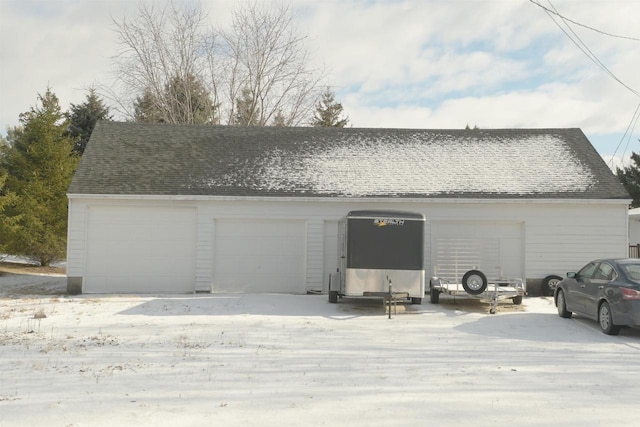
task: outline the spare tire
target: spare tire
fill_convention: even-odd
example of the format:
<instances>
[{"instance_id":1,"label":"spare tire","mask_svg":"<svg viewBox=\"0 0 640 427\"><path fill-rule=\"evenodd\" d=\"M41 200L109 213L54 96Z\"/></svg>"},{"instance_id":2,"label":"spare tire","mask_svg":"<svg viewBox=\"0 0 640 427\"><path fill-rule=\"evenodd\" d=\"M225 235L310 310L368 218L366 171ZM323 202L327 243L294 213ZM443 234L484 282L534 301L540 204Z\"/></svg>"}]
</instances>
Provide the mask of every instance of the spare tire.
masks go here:
<instances>
[{"instance_id":1,"label":"spare tire","mask_svg":"<svg viewBox=\"0 0 640 427\"><path fill-rule=\"evenodd\" d=\"M485 275L481 271L477 270L471 270L464 274L462 281L462 285L465 291L471 295L479 295L483 293L487 288L488 283Z\"/></svg>"},{"instance_id":2,"label":"spare tire","mask_svg":"<svg viewBox=\"0 0 640 427\"><path fill-rule=\"evenodd\" d=\"M554 294L556 286L562 279L560 276L555 275L551 275L544 278L541 285L541 296L549 296Z\"/></svg>"}]
</instances>

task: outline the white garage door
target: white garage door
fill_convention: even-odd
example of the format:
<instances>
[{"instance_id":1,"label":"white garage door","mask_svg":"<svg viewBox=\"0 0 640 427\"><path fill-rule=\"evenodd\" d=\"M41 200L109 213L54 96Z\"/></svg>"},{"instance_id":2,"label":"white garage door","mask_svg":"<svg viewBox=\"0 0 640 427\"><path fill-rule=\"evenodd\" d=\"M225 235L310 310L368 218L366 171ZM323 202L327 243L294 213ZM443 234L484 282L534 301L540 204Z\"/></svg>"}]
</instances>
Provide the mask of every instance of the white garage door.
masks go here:
<instances>
[{"instance_id":1,"label":"white garage door","mask_svg":"<svg viewBox=\"0 0 640 427\"><path fill-rule=\"evenodd\" d=\"M436 274L446 279L459 282L463 274L472 269L478 269L484 273L489 280L501 278L524 278L524 256L523 223L517 222L479 222L457 221L432 221L431 226L431 265L436 268Z\"/></svg>"},{"instance_id":2,"label":"white garage door","mask_svg":"<svg viewBox=\"0 0 640 427\"><path fill-rule=\"evenodd\" d=\"M213 292L283 293L305 293L306 225L305 221L275 220L216 220L215 225L214 273Z\"/></svg>"},{"instance_id":3,"label":"white garage door","mask_svg":"<svg viewBox=\"0 0 640 427\"><path fill-rule=\"evenodd\" d=\"M87 269L83 285L83 293L120 293L193 292L195 288L196 214L195 209L130 207L90 207L89 214L87 252Z\"/></svg>"}]
</instances>

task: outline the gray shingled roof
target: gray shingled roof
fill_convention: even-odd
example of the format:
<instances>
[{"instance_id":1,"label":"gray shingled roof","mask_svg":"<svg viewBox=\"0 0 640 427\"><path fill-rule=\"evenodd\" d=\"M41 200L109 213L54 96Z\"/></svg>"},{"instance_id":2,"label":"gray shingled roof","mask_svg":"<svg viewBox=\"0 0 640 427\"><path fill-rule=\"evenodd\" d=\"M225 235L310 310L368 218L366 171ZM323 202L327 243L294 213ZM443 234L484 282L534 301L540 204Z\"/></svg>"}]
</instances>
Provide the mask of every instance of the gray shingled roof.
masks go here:
<instances>
[{"instance_id":1,"label":"gray shingled roof","mask_svg":"<svg viewBox=\"0 0 640 427\"><path fill-rule=\"evenodd\" d=\"M629 199L628 194L589 142L580 129L425 130L409 129L363 129L203 126L98 122L68 192L72 195L86 194L323 197L502 198L546 198Z\"/></svg>"}]
</instances>

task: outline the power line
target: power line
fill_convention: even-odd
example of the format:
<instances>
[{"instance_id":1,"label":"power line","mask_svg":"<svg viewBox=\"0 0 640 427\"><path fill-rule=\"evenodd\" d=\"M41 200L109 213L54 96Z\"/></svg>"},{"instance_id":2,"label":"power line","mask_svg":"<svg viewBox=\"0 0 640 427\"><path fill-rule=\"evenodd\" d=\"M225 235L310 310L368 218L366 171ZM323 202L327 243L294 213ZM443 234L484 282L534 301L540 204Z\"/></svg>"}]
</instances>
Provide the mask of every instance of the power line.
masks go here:
<instances>
[{"instance_id":1,"label":"power line","mask_svg":"<svg viewBox=\"0 0 640 427\"><path fill-rule=\"evenodd\" d=\"M640 41L640 39L610 34L585 25L570 19L560 14L550 0L547 0L552 9L546 7L542 5L536 0L528 0L532 3L538 6L544 10L550 18L577 47L591 60L615 80L635 95L640 97L640 93L623 82L610 70L603 63L588 47L571 27L570 23L586 28L604 35L637 41ZM616 149L609 162L609 167L613 167L613 161L620 147L627 137L627 142L624 150L621 155L623 158L626 153L640 115L640 105L639 103ZM554 19L554 15L557 16L572 35L569 34L561 24Z\"/></svg>"},{"instance_id":2,"label":"power line","mask_svg":"<svg viewBox=\"0 0 640 427\"><path fill-rule=\"evenodd\" d=\"M621 155L623 159L626 153L633 133L638 120L640 117L640 103L639 103L626 130L616 148L609 162L609 167L612 168L613 164L613 160L619 149L622 143L627 136L627 142L624 150ZM624 167L623 163L620 165Z\"/></svg>"},{"instance_id":3,"label":"power line","mask_svg":"<svg viewBox=\"0 0 640 427\"><path fill-rule=\"evenodd\" d=\"M570 25L566 22L564 17L560 14L557 11L550 0L547 0L556 13L554 13L549 9L544 7L543 8L551 19L572 42L590 59L603 70L619 83L635 95L640 97L640 93L635 90L623 82L610 70L609 70L587 46L573 30ZM566 27L573 34L574 38L565 30L561 24L557 22L552 15L557 15L563 22ZM529 1L541 7L542 7L540 4L532 0Z\"/></svg>"},{"instance_id":4,"label":"power line","mask_svg":"<svg viewBox=\"0 0 640 427\"><path fill-rule=\"evenodd\" d=\"M552 18L548 11L548 14L554 22L570 39L577 47L595 63L606 72L615 80L634 94L640 97L640 93L639 93L623 82L599 60L599 59L588 47L564 19L562 15L558 14L561 18L568 29L574 35L578 42L577 42ZM640 116L638 112L640 109L640 103L634 113L631 120L614 153L612 160L617 152L625 137L628 134L627 142L621 156L624 157L628 148L636 124ZM557 11L551 0L547 0L550 6L557 12Z\"/></svg>"},{"instance_id":5,"label":"power line","mask_svg":"<svg viewBox=\"0 0 640 427\"><path fill-rule=\"evenodd\" d=\"M537 1L533 0L528 0L532 3L538 6L544 10L548 13L553 14L559 17L565 21L571 22L571 23L589 30L611 37L629 40L636 41L640 41L640 38L618 35L606 32L587 25L581 23L571 19L559 13L555 10L550 9L541 4Z\"/></svg>"},{"instance_id":6,"label":"power line","mask_svg":"<svg viewBox=\"0 0 640 427\"><path fill-rule=\"evenodd\" d=\"M536 0L529 0L530 2L543 9L549 17L560 29L587 57L619 83L636 96L640 97L640 94L617 77L589 48L575 32L569 23L588 29L607 36L636 41L640 41L640 39L607 33L580 23L566 17L559 13L551 1L547 0L551 9L542 5ZM640 117L640 104L638 104L629 124L609 161L609 168L613 168L613 162L617 153L625 139L627 140L624 150L620 157L624 157L629 147L633 133ZM566 29L554 18L554 16L559 18ZM624 167L624 163L621 163L622 167Z\"/></svg>"}]
</instances>

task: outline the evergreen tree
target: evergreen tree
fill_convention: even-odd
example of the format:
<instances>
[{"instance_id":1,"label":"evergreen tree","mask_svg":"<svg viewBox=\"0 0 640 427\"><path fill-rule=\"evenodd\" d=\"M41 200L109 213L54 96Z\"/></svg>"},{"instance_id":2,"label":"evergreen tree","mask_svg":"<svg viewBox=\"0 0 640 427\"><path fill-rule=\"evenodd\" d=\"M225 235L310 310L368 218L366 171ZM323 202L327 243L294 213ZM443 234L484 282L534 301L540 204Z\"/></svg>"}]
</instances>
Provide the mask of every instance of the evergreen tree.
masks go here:
<instances>
[{"instance_id":1,"label":"evergreen tree","mask_svg":"<svg viewBox=\"0 0 640 427\"><path fill-rule=\"evenodd\" d=\"M134 121L144 123L159 123L166 122L161 111L160 100L156 98L151 90L145 89L143 94L134 100Z\"/></svg>"},{"instance_id":2,"label":"evergreen tree","mask_svg":"<svg viewBox=\"0 0 640 427\"><path fill-rule=\"evenodd\" d=\"M3 210L4 206L10 202L10 198L8 194L6 194L5 187L6 180L9 175L4 171L0 170L0 214ZM5 240L2 231L4 230L4 226L0 231L0 242ZM1 217L0 218L0 224L2 224ZM13 198L13 195L10 197Z\"/></svg>"},{"instance_id":3,"label":"evergreen tree","mask_svg":"<svg viewBox=\"0 0 640 427\"><path fill-rule=\"evenodd\" d=\"M342 118L343 111L343 107L341 103L335 101L335 94L328 88L327 88L316 105L311 125L315 127L335 127L342 128L346 126L349 121L348 117Z\"/></svg>"},{"instance_id":4,"label":"evergreen tree","mask_svg":"<svg viewBox=\"0 0 640 427\"><path fill-rule=\"evenodd\" d=\"M88 141L98 120L112 120L112 116L109 113L109 109L98 96L95 89L91 88L88 93L86 101L82 104L78 105L71 104L69 114L69 133L71 137L77 140L73 152L81 156L84 152Z\"/></svg>"},{"instance_id":5,"label":"evergreen tree","mask_svg":"<svg viewBox=\"0 0 640 427\"><path fill-rule=\"evenodd\" d=\"M166 88L167 96L167 100L170 106L169 110L175 115L174 119L176 123L203 124L213 124L216 122L215 113L216 108L213 104L209 91L205 88L201 81L196 78L193 74L188 74L185 78L175 77L170 81Z\"/></svg>"},{"instance_id":6,"label":"evergreen tree","mask_svg":"<svg viewBox=\"0 0 640 427\"><path fill-rule=\"evenodd\" d=\"M189 74L185 77L175 76L165 86L159 96L150 88L145 89L142 95L138 97L134 103L134 118L136 122L157 123L206 124L213 124L217 123L216 112L216 107L213 103L209 93L202 83L193 74Z\"/></svg>"},{"instance_id":7,"label":"evergreen tree","mask_svg":"<svg viewBox=\"0 0 640 427\"><path fill-rule=\"evenodd\" d=\"M242 96L236 100L236 105L234 121L234 125L251 126L262 126L265 124L259 122L260 110L249 88L244 88L242 91Z\"/></svg>"},{"instance_id":8,"label":"evergreen tree","mask_svg":"<svg viewBox=\"0 0 640 427\"><path fill-rule=\"evenodd\" d=\"M276 113L274 117L272 126L279 127L286 127L287 125L286 118L283 113L279 110Z\"/></svg>"},{"instance_id":9,"label":"evergreen tree","mask_svg":"<svg viewBox=\"0 0 640 427\"><path fill-rule=\"evenodd\" d=\"M3 148L3 154L0 158L0 173L4 174L4 184L0 191L0 216L1 244L0 248L3 252L30 257L45 266L58 259L64 259L66 252L67 218L67 203L66 192L78 162L78 156L72 152L76 141L68 133L68 122L61 110L56 96L48 88L44 96L38 95L40 105L20 115L21 126L10 130L7 139L9 145Z\"/></svg>"},{"instance_id":10,"label":"evergreen tree","mask_svg":"<svg viewBox=\"0 0 640 427\"><path fill-rule=\"evenodd\" d=\"M617 168L616 173L618 178L632 198L631 208L635 208L640 207L640 155L634 152L631 156L632 162L633 164L623 169Z\"/></svg>"}]
</instances>

